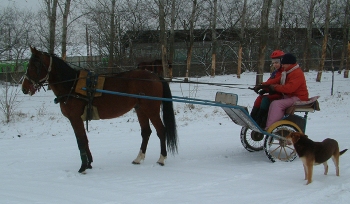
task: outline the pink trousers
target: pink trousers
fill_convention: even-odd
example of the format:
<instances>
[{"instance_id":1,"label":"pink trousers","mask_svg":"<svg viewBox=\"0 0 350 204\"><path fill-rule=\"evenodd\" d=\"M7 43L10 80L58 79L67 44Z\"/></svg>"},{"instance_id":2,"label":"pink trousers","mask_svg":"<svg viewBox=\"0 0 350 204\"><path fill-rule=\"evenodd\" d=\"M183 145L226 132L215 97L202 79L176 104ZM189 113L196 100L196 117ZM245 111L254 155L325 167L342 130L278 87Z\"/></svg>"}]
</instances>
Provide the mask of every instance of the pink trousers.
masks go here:
<instances>
[{"instance_id":1,"label":"pink trousers","mask_svg":"<svg viewBox=\"0 0 350 204\"><path fill-rule=\"evenodd\" d=\"M295 96L293 97L283 96L283 99L275 100L270 104L267 121L266 124L266 129L265 127L266 131L270 125L271 126L274 123L283 118L285 111L287 108L292 106L295 102L300 100L299 98Z\"/></svg>"}]
</instances>

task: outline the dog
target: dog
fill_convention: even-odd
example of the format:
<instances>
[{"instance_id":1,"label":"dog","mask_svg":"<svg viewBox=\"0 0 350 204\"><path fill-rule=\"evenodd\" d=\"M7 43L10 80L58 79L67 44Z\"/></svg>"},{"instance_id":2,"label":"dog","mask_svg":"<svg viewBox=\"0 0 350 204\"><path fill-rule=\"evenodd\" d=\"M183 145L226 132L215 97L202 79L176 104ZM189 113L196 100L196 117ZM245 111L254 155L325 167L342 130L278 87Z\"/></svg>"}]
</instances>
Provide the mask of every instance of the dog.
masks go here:
<instances>
[{"instance_id":1,"label":"dog","mask_svg":"<svg viewBox=\"0 0 350 204\"><path fill-rule=\"evenodd\" d=\"M303 164L305 176L305 180L307 180L306 186L312 182L313 166L323 163L324 167L324 175L327 175L328 171L328 166L327 161L331 158L331 156L336 168L336 176L339 176L339 159L340 155L341 155L347 151L347 148L339 152L339 148L338 143L336 140L328 138L320 142L315 142L308 138L308 136L302 133L296 132L292 132L286 137L287 141L291 141L292 142L296 152L301 160Z\"/></svg>"}]
</instances>

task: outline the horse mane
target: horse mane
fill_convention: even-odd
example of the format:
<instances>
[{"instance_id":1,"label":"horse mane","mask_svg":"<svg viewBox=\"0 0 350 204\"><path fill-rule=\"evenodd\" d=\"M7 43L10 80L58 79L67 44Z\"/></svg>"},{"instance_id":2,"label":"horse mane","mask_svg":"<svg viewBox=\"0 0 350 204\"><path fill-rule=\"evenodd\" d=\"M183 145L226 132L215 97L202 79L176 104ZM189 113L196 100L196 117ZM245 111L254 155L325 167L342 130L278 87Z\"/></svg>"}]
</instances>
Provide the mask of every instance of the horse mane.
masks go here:
<instances>
[{"instance_id":1,"label":"horse mane","mask_svg":"<svg viewBox=\"0 0 350 204\"><path fill-rule=\"evenodd\" d=\"M41 54L50 57L52 57L52 65L50 66L54 66L55 69L58 74L57 77L59 82L60 81L65 82L65 81L68 83L63 83L63 86L67 87L71 87L73 82L72 79L74 79L78 77L78 71L74 69L66 62L55 54L50 53L46 52L40 51Z\"/></svg>"}]
</instances>

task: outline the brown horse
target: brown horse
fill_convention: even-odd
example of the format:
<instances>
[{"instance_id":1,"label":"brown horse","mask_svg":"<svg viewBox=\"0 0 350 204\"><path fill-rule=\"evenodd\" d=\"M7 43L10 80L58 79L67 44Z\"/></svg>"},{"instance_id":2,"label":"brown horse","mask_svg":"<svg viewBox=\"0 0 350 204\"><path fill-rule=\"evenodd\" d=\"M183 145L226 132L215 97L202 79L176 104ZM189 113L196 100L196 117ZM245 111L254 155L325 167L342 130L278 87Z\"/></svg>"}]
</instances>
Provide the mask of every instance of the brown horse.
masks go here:
<instances>
[{"instance_id":1,"label":"brown horse","mask_svg":"<svg viewBox=\"0 0 350 204\"><path fill-rule=\"evenodd\" d=\"M89 102L86 96L74 92L80 72L73 69L61 59L52 54L39 51L35 48L30 47L32 53L22 86L23 93L32 95L47 83L50 87L56 96L56 100L60 105L62 114L69 119L76 137L82 163L79 172L85 174L85 170L92 167L93 158L89 148L88 141L83 121L81 117L84 113L84 109ZM177 152L177 137L176 126L172 101L167 101L143 99L134 97L129 97L111 94L102 94L101 96L93 98L92 105L97 108L100 119L108 119L117 117L122 115L134 108L136 112L141 129L142 142L139 153L136 158L132 163L139 164L145 157L148 142L151 134L150 121L155 128L160 141L161 150L159 159L157 163L163 166L167 155L166 145L172 153ZM173 98L168 84L162 79L151 72L139 70L134 70L105 76L104 89L109 91L157 97ZM163 105L163 123L160 116L160 106Z\"/></svg>"},{"instance_id":2,"label":"brown horse","mask_svg":"<svg viewBox=\"0 0 350 204\"><path fill-rule=\"evenodd\" d=\"M140 62L137 67L139 69L144 70L148 70L155 73L159 76L163 77L163 69L162 60L158 59L155 60L150 62ZM172 68L172 64L168 62L168 66L170 70Z\"/></svg>"}]
</instances>

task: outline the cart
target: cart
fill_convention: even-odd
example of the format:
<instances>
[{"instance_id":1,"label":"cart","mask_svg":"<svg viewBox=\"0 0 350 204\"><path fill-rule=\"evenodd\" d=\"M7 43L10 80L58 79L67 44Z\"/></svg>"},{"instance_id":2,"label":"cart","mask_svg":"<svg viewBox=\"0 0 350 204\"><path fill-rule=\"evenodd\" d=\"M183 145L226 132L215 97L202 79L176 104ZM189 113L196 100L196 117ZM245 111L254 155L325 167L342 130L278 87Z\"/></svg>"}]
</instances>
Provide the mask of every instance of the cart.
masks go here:
<instances>
[{"instance_id":1,"label":"cart","mask_svg":"<svg viewBox=\"0 0 350 204\"><path fill-rule=\"evenodd\" d=\"M241 142L245 149L251 152L264 150L268 158L273 162L278 160L283 161L293 161L297 156L297 155L292 144L284 138L292 132L305 132L308 113L311 112L319 111L318 96L312 98L304 104L295 105L288 110L287 113L283 119L272 124L266 131L259 127L259 126L253 119L248 112L247 107L237 105L238 101L238 95L233 93L217 92L215 97L215 101L191 98L174 96L171 98L164 98L135 94L131 94L98 89L95 89L96 92L119 95L128 97L141 98L152 100L158 100L196 104L221 107L227 114L235 124L242 126L241 132L240 134ZM300 116L293 113L304 113L304 116ZM86 90L86 87L81 89Z\"/></svg>"},{"instance_id":2,"label":"cart","mask_svg":"<svg viewBox=\"0 0 350 204\"><path fill-rule=\"evenodd\" d=\"M270 161L274 162L278 160L283 161L293 161L297 156L293 144L284 138L292 132L300 132L305 133L308 113L318 111L320 110L319 105L317 100L319 96L312 97L308 102L300 102L291 107L287 110L284 118L276 122L269 127L268 130L263 130L253 119L248 112L247 107L237 105L238 101L238 95L231 93L217 92L216 94L215 101L230 106L222 106L222 108L235 124L242 126L240 134L241 143L245 149L251 152L264 150ZM294 113L300 113L304 115L302 116Z\"/></svg>"}]
</instances>

